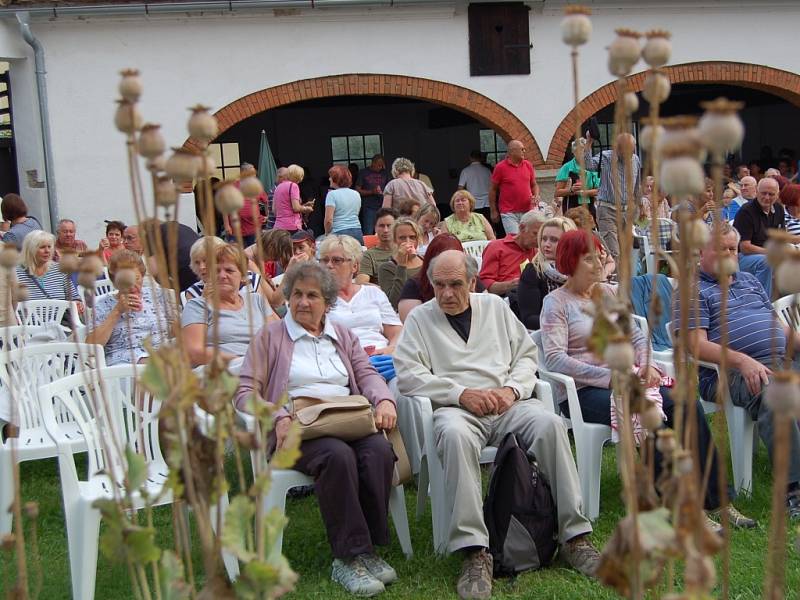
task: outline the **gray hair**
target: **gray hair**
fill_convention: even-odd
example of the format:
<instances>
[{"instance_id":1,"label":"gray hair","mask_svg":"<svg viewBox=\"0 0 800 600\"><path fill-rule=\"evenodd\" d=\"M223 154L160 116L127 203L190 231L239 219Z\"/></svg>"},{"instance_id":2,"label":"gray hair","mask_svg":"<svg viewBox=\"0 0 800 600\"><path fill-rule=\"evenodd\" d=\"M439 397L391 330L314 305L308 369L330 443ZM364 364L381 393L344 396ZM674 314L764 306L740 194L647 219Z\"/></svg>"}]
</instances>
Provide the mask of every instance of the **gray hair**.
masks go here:
<instances>
[{"instance_id":1,"label":"gray hair","mask_svg":"<svg viewBox=\"0 0 800 600\"><path fill-rule=\"evenodd\" d=\"M415 166L413 162L406 158L402 157L398 157L393 161L391 169L392 177L397 178L402 172L407 172L413 176L415 173Z\"/></svg>"},{"instance_id":2,"label":"gray hair","mask_svg":"<svg viewBox=\"0 0 800 600\"><path fill-rule=\"evenodd\" d=\"M466 272L466 280L468 282L477 277L479 270L478 264L475 258L465 253L458 250L446 250L432 259L429 263L426 273L429 281L433 282L433 273L436 265L442 256L451 252L458 252L463 258L464 267Z\"/></svg>"},{"instance_id":3,"label":"gray hair","mask_svg":"<svg viewBox=\"0 0 800 600\"><path fill-rule=\"evenodd\" d=\"M741 235L737 229L728 221L722 221L717 225L712 226L710 239L709 241L709 245L716 247L715 237L718 230L722 238L732 233L736 235L737 247L741 241Z\"/></svg>"},{"instance_id":4,"label":"gray hair","mask_svg":"<svg viewBox=\"0 0 800 600\"><path fill-rule=\"evenodd\" d=\"M61 225L69 223L75 225L75 221L65 218L60 220L59 221L57 227L58 231L59 229L60 231Z\"/></svg>"},{"instance_id":5,"label":"gray hair","mask_svg":"<svg viewBox=\"0 0 800 600\"><path fill-rule=\"evenodd\" d=\"M546 222L548 220L548 216L544 212L537 210L530 210L523 215L520 219L519 227L527 227L537 222L542 223Z\"/></svg>"},{"instance_id":6,"label":"gray hair","mask_svg":"<svg viewBox=\"0 0 800 600\"><path fill-rule=\"evenodd\" d=\"M318 262L304 261L295 264L285 272L282 283L282 291L287 299L291 297L293 289L297 282L308 279L314 280L319 286L325 302L326 306L330 307L336 302L339 290L338 285L330 270L323 267Z\"/></svg>"},{"instance_id":7,"label":"gray hair","mask_svg":"<svg viewBox=\"0 0 800 600\"><path fill-rule=\"evenodd\" d=\"M336 249L341 248L345 256L356 264L360 263L363 252L361 246L356 239L350 236L346 235L329 234L324 238L319 247L319 256L323 256L329 252Z\"/></svg>"}]
</instances>

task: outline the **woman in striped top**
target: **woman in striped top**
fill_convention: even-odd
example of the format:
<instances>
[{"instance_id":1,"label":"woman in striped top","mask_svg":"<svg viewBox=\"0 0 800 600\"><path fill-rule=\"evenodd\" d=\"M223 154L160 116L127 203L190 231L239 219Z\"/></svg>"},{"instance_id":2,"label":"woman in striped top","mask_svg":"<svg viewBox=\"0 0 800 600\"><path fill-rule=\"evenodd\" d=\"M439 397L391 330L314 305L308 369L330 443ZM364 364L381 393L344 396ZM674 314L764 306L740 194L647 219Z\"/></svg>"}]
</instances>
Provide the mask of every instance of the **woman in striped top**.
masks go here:
<instances>
[{"instance_id":1,"label":"woman in striped top","mask_svg":"<svg viewBox=\"0 0 800 600\"><path fill-rule=\"evenodd\" d=\"M781 191L779 197L780 201L783 205L785 210L785 227L788 233L796 236L800 236L800 184L787 184Z\"/></svg>"},{"instance_id":2,"label":"woman in striped top","mask_svg":"<svg viewBox=\"0 0 800 600\"><path fill-rule=\"evenodd\" d=\"M41 230L31 232L25 237L22 247L22 262L16 269L17 280L27 288L29 300L41 300L46 299L79 301L79 296L70 278L59 270L58 263L53 261L55 237L51 234ZM78 302L79 312L83 312L83 304Z\"/></svg>"}]
</instances>

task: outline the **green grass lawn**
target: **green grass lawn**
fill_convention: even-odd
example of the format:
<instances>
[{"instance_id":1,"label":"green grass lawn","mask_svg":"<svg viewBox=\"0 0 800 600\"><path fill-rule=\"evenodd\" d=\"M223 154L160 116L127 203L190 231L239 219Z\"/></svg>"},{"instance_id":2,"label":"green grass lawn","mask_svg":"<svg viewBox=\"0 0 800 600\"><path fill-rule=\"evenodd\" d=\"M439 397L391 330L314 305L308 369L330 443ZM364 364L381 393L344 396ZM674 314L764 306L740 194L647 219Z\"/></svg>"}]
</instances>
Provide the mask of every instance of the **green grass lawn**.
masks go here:
<instances>
[{"instance_id":1,"label":"green grass lawn","mask_svg":"<svg viewBox=\"0 0 800 600\"><path fill-rule=\"evenodd\" d=\"M41 569L41 599L70 599L70 581L66 535L56 461L48 460L22 464L23 500L35 500L40 505L39 560L29 565L34 581L37 567ZM456 556L440 558L433 555L430 514L429 509L420 521L415 520L416 490L408 485L406 492L414 554L407 562L395 540L382 554L398 571L400 581L389 587L385 598L457 598L454 590L461 559ZM284 539L284 552L299 576L297 588L290 598L351 598L338 586L329 581L331 558L315 498L288 499L287 508L290 521ZM743 512L758 519L759 528L749 531L734 531L732 539L730 585L732 599L760 599L765 564L769 517L769 492L771 482L766 454L762 446L754 465L754 495L738 500L737 505ZM572 598L584 600L618 597L609 591L557 562L547 569L522 575L514 581L502 580L495 583L494 598ZM594 542L599 548L607 540L616 522L623 513L613 448L606 448L604 455L601 504L601 515L595 525ZM111 564L100 555L97 574L96 599L132 599L127 571L123 566ZM793 547L788 550L786 598L800 598L800 556ZM171 508L165 507L156 511L156 525L159 530L159 543L163 546L172 545ZM0 597L5 598L8 585L17 569L6 553L0 557ZM194 569L201 569L198 551Z\"/></svg>"}]
</instances>

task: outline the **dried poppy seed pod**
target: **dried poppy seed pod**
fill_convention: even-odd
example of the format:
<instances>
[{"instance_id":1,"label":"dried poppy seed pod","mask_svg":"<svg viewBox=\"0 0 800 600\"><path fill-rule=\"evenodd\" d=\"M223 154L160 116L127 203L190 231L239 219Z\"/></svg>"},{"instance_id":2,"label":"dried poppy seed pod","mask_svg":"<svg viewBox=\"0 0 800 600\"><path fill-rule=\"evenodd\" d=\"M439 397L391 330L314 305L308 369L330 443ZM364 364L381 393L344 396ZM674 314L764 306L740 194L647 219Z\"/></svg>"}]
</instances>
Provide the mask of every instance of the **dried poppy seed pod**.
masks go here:
<instances>
[{"instance_id":1,"label":"dried poppy seed pod","mask_svg":"<svg viewBox=\"0 0 800 600\"><path fill-rule=\"evenodd\" d=\"M77 252L69 250L65 250L60 253L61 255L59 261L59 269L62 273L71 274L78 270L80 260Z\"/></svg>"},{"instance_id":2,"label":"dried poppy seed pod","mask_svg":"<svg viewBox=\"0 0 800 600\"><path fill-rule=\"evenodd\" d=\"M94 290L96 284L97 278L91 271L84 271L82 270L78 272L77 281L78 285L82 286L88 290Z\"/></svg>"},{"instance_id":3,"label":"dried poppy seed pod","mask_svg":"<svg viewBox=\"0 0 800 600\"><path fill-rule=\"evenodd\" d=\"M150 172L155 173L163 172L165 170L166 162L166 157L162 154L150 159L146 163L146 167Z\"/></svg>"},{"instance_id":4,"label":"dried poppy seed pod","mask_svg":"<svg viewBox=\"0 0 800 600\"><path fill-rule=\"evenodd\" d=\"M640 413L640 421L643 427L652 432L657 431L662 426L663 422L661 412L655 404L656 403L652 403L644 412Z\"/></svg>"},{"instance_id":5,"label":"dried poppy seed pod","mask_svg":"<svg viewBox=\"0 0 800 600\"><path fill-rule=\"evenodd\" d=\"M623 77L629 74L634 66L640 58L641 50L638 40L641 35L637 32L626 29L616 29L617 36L608 48L608 67L610 72L617 77Z\"/></svg>"},{"instance_id":6,"label":"dried poppy seed pod","mask_svg":"<svg viewBox=\"0 0 800 600\"><path fill-rule=\"evenodd\" d=\"M16 303L28 301L30 295L27 286L20 283L16 283L12 288L11 293L12 301Z\"/></svg>"},{"instance_id":7,"label":"dried poppy seed pod","mask_svg":"<svg viewBox=\"0 0 800 600\"><path fill-rule=\"evenodd\" d=\"M642 49L642 57L647 64L651 67L656 68L662 67L668 63L671 57L672 48L670 39L671 35L669 32L662 30L653 30L645 33L647 40Z\"/></svg>"},{"instance_id":8,"label":"dried poppy seed pod","mask_svg":"<svg viewBox=\"0 0 800 600\"><path fill-rule=\"evenodd\" d=\"M677 449L677 443L675 439L674 431L670 429L660 429L656 434L657 437L656 442L656 447L662 454L669 455Z\"/></svg>"},{"instance_id":9,"label":"dried poppy seed pod","mask_svg":"<svg viewBox=\"0 0 800 600\"><path fill-rule=\"evenodd\" d=\"M703 192L705 188L704 175L702 167L696 158L689 156L676 156L662 161L659 181L665 193L669 195L686 196L697 195Z\"/></svg>"},{"instance_id":10,"label":"dried poppy seed pod","mask_svg":"<svg viewBox=\"0 0 800 600\"><path fill-rule=\"evenodd\" d=\"M139 154L144 157L150 159L154 159L164 153L166 149L166 143L160 129L160 125L156 124L146 123L142 128L137 141L137 149Z\"/></svg>"},{"instance_id":11,"label":"dried poppy seed pod","mask_svg":"<svg viewBox=\"0 0 800 600\"><path fill-rule=\"evenodd\" d=\"M19 252L14 244L8 243L4 243L0 252L0 266L9 269L14 268L19 263Z\"/></svg>"},{"instance_id":12,"label":"dried poppy seed pod","mask_svg":"<svg viewBox=\"0 0 800 600\"><path fill-rule=\"evenodd\" d=\"M677 452L677 456L675 458L676 463L678 472L683 475L688 475L692 473L694 466L694 462L690 453L684 450L682 450Z\"/></svg>"},{"instance_id":13,"label":"dried poppy seed pod","mask_svg":"<svg viewBox=\"0 0 800 600\"><path fill-rule=\"evenodd\" d=\"M655 71L648 74L645 81L642 93L649 103L654 104L660 104L666 101L670 94L671 89L671 85L667 76L660 72Z\"/></svg>"},{"instance_id":14,"label":"dried poppy seed pod","mask_svg":"<svg viewBox=\"0 0 800 600\"><path fill-rule=\"evenodd\" d=\"M198 176L202 178L208 178L212 176L216 169L216 164L214 158L207 154L197 155L198 165Z\"/></svg>"},{"instance_id":15,"label":"dried poppy seed pod","mask_svg":"<svg viewBox=\"0 0 800 600\"><path fill-rule=\"evenodd\" d=\"M733 257L727 256L717 261L715 270L717 277L728 277L739 271L739 265L737 260Z\"/></svg>"},{"instance_id":16,"label":"dried poppy seed pod","mask_svg":"<svg viewBox=\"0 0 800 600\"><path fill-rule=\"evenodd\" d=\"M126 267L116 272L114 279L114 285L121 293L127 293L136 285L138 272L132 268Z\"/></svg>"},{"instance_id":17,"label":"dried poppy seed pod","mask_svg":"<svg viewBox=\"0 0 800 600\"><path fill-rule=\"evenodd\" d=\"M199 167L196 153L183 148L173 148L173 153L167 160L165 164L165 173L177 183L191 182L196 177Z\"/></svg>"},{"instance_id":18,"label":"dried poppy seed pod","mask_svg":"<svg viewBox=\"0 0 800 600\"><path fill-rule=\"evenodd\" d=\"M215 204L218 210L224 215L228 215L240 211L244 205L245 199L241 191L235 186L233 181L228 181L219 186L215 194Z\"/></svg>"},{"instance_id":19,"label":"dried poppy seed pod","mask_svg":"<svg viewBox=\"0 0 800 600\"><path fill-rule=\"evenodd\" d=\"M100 257L95 254L88 254L82 258L79 264L79 271L91 273L95 278L101 276L104 270L104 266Z\"/></svg>"},{"instance_id":20,"label":"dried poppy seed pod","mask_svg":"<svg viewBox=\"0 0 800 600\"><path fill-rule=\"evenodd\" d=\"M570 46L575 47L585 44L588 40L592 32L592 24L590 19L591 9L581 6L567 6L564 10L565 16L561 22L561 29L562 39L564 43Z\"/></svg>"},{"instance_id":21,"label":"dried poppy seed pod","mask_svg":"<svg viewBox=\"0 0 800 600\"><path fill-rule=\"evenodd\" d=\"M157 206L166 207L170 207L176 204L179 194L178 190L172 180L167 177L162 176L156 181L154 189L154 199Z\"/></svg>"},{"instance_id":22,"label":"dried poppy seed pod","mask_svg":"<svg viewBox=\"0 0 800 600\"><path fill-rule=\"evenodd\" d=\"M793 372L789 371L781 371L775 373L772 380L765 390L764 395L764 400L766 404L775 414L794 419L800 417L800 386L797 375Z\"/></svg>"},{"instance_id":23,"label":"dried poppy seed pod","mask_svg":"<svg viewBox=\"0 0 800 600\"><path fill-rule=\"evenodd\" d=\"M253 198L257 197L265 191L260 180L254 176L249 176L240 180L240 189L243 195L247 198Z\"/></svg>"},{"instance_id":24,"label":"dried poppy seed pod","mask_svg":"<svg viewBox=\"0 0 800 600\"><path fill-rule=\"evenodd\" d=\"M188 130L191 137L202 142L207 143L211 142L218 134L218 123L216 118L208 112L210 108L199 104L189 109L193 112L188 121Z\"/></svg>"},{"instance_id":25,"label":"dried poppy seed pod","mask_svg":"<svg viewBox=\"0 0 800 600\"><path fill-rule=\"evenodd\" d=\"M688 246L699 249L705 248L710 240L711 233L707 224L700 218L695 218L688 221L686 225L686 234Z\"/></svg>"},{"instance_id":26,"label":"dried poppy seed pod","mask_svg":"<svg viewBox=\"0 0 800 600\"><path fill-rule=\"evenodd\" d=\"M657 126L647 125L640 131L639 142L643 150L650 152L653 148L657 138L661 138L665 131L662 125Z\"/></svg>"},{"instance_id":27,"label":"dried poppy seed pod","mask_svg":"<svg viewBox=\"0 0 800 600\"><path fill-rule=\"evenodd\" d=\"M800 293L800 259L793 257L782 260L775 271L775 282L779 290L783 294L796 294Z\"/></svg>"},{"instance_id":28,"label":"dried poppy seed pod","mask_svg":"<svg viewBox=\"0 0 800 600\"><path fill-rule=\"evenodd\" d=\"M623 97L623 104L626 115L631 115L637 111L639 107L639 101L636 93L632 92L626 92Z\"/></svg>"},{"instance_id":29,"label":"dried poppy seed pod","mask_svg":"<svg viewBox=\"0 0 800 600\"><path fill-rule=\"evenodd\" d=\"M143 118L136 104L126 100L117 100L118 106L115 113L114 120L115 126L119 131L130 135L139 130L142 126L143 122Z\"/></svg>"},{"instance_id":30,"label":"dried poppy seed pod","mask_svg":"<svg viewBox=\"0 0 800 600\"><path fill-rule=\"evenodd\" d=\"M120 72L122 78L119 85L119 91L121 96L127 101L133 103L138 102L143 90L143 86L139 71L136 69L126 69Z\"/></svg>"},{"instance_id":31,"label":"dried poppy seed pod","mask_svg":"<svg viewBox=\"0 0 800 600\"><path fill-rule=\"evenodd\" d=\"M625 337L618 337L609 341L604 352L603 358L608 367L617 371L629 371L634 364L635 356L632 344Z\"/></svg>"},{"instance_id":32,"label":"dried poppy seed pod","mask_svg":"<svg viewBox=\"0 0 800 600\"><path fill-rule=\"evenodd\" d=\"M719 98L713 101L701 103L701 107L706 111L699 121L698 126L699 133L707 147L713 152L719 154L724 154L740 147L744 136L744 126L738 114L744 104L740 102L732 102L724 98Z\"/></svg>"}]
</instances>

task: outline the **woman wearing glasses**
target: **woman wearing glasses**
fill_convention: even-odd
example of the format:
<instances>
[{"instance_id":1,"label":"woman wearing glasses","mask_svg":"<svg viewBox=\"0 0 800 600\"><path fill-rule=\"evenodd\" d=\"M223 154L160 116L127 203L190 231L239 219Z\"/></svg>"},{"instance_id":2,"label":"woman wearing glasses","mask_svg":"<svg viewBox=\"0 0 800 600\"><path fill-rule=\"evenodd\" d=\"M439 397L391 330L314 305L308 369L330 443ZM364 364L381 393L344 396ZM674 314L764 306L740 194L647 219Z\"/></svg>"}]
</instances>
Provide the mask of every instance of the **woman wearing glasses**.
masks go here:
<instances>
[{"instance_id":1,"label":"woman wearing glasses","mask_svg":"<svg viewBox=\"0 0 800 600\"><path fill-rule=\"evenodd\" d=\"M358 273L362 252L360 245L352 237L344 235L330 235L325 238L320 247L320 263L332 273L339 288L337 300L330 309L329 315L332 322L347 327L357 336L362 347L370 354L391 354L401 330L401 321L393 309L385 293L377 286L356 284L353 280Z\"/></svg>"}]
</instances>

